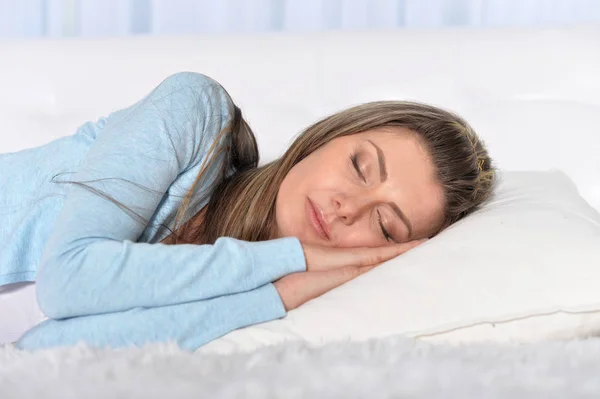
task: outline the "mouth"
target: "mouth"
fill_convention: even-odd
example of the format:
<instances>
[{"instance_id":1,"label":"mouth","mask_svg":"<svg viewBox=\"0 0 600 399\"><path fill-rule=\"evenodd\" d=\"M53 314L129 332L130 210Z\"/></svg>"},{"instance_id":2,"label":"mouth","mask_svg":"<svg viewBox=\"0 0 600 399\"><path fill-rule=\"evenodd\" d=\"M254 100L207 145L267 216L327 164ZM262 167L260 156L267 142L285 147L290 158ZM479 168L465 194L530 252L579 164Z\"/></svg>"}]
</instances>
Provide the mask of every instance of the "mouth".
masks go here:
<instances>
[{"instance_id":1,"label":"mouth","mask_svg":"<svg viewBox=\"0 0 600 399\"><path fill-rule=\"evenodd\" d=\"M329 240L329 233L327 229L327 225L324 220L321 209L319 208L307 197L306 206L307 210L307 214L310 224L318 235L325 240Z\"/></svg>"}]
</instances>

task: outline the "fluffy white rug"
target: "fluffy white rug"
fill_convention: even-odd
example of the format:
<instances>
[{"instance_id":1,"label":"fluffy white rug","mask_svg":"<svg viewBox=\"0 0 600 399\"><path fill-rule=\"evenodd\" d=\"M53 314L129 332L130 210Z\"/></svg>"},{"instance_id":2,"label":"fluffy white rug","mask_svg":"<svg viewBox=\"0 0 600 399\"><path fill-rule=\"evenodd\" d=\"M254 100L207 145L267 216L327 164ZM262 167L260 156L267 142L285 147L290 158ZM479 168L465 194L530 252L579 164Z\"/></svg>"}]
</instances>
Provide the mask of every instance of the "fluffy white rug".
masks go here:
<instances>
[{"instance_id":1,"label":"fluffy white rug","mask_svg":"<svg viewBox=\"0 0 600 399\"><path fill-rule=\"evenodd\" d=\"M211 355L183 352L174 345L150 345L143 349L99 350L83 346L29 353L19 351L10 346L0 349L0 395L2 399L25 398L333 398L600 398L600 337L585 340L509 346L491 345L435 346L395 337L367 342L336 343L317 348L297 343L265 348L249 354Z\"/></svg>"}]
</instances>

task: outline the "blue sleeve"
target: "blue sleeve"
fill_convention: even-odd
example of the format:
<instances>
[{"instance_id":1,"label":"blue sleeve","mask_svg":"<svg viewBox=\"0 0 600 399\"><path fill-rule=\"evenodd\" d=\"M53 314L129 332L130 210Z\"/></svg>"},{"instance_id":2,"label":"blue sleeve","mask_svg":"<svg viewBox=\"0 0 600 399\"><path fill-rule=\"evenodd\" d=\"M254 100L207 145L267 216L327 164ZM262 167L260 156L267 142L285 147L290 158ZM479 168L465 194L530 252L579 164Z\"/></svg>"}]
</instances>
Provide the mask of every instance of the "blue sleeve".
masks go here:
<instances>
[{"instance_id":1,"label":"blue sleeve","mask_svg":"<svg viewBox=\"0 0 600 399\"><path fill-rule=\"evenodd\" d=\"M192 351L209 342L233 330L250 325L268 321L285 316L285 310L278 299L278 294L272 283L270 283L251 291L223 296L207 300L153 308L136 308L123 312L77 317L60 320L49 319L26 332L16 344L17 348L25 350L36 350L53 347L68 346L83 342L93 347L114 348L136 346L141 347L150 342L175 342L183 349Z\"/></svg>"},{"instance_id":2,"label":"blue sleeve","mask_svg":"<svg viewBox=\"0 0 600 399\"><path fill-rule=\"evenodd\" d=\"M73 184L70 189L43 253L36 280L38 302L42 311L53 319L126 311L131 309L167 306L253 290L290 273L307 270L300 241L293 237L261 242L248 242L222 237L212 245L171 245L136 242L145 227L113 203L86 189ZM230 121L231 103L224 89L213 80L201 74L185 72L173 75L166 79L147 96L133 106L111 114L90 148L80 168L71 180L102 183L103 191L124 204L134 204L137 213L149 221L163 198L137 189L136 184L165 194L178 175L204 160L216 135ZM115 179L123 179L133 184L121 185L108 185Z\"/></svg>"}]
</instances>

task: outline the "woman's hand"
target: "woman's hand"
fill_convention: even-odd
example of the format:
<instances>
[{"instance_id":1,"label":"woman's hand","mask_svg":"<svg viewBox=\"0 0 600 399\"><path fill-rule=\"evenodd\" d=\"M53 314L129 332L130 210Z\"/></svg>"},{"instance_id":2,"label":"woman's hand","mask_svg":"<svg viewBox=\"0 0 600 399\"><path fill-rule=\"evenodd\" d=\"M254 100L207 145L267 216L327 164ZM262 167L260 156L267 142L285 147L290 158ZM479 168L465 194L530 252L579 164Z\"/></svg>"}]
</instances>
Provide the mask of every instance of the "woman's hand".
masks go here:
<instances>
[{"instance_id":1,"label":"woman's hand","mask_svg":"<svg viewBox=\"0 0 600 399\"><path fill-rule=\"evenodd\" d=\"M302 244L304 252L308 271L286 275L273 283L278 292L287 311L294 309L306 302L319 296L345 283L370 270L378 265L403 253L427 240L415 240L411 242L381 247L337 248L325 247L307 244Z\"/></svg>"}]
</instances>

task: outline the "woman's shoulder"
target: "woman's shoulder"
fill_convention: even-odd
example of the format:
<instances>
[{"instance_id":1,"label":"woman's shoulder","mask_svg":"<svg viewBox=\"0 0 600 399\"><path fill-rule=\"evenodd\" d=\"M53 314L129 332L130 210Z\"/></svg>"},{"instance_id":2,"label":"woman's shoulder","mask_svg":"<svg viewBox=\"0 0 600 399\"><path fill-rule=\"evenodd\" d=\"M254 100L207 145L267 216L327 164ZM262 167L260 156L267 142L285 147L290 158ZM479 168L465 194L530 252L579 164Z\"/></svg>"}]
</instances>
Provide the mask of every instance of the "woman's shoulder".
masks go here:
<instances>
[{"instance_id":1,"label":"woman's shoulder","mask_svg":"<svg viewBox=\"0 0 600 399\"><path fill-rule=\"evenodd\" d=\"M211 77L201 73L189 71L180 71L172 74L166 77L161 84L163 84L176 89L193 88L200 89L211 86L216 86L223 87L218 82Z\"/></svg>"},{"instance_id":2,"label":"woman's shoulder","mask_svg":"<svg viewBox=\"0 0 600 399\"><path fill-rule=\"evenodd\" d=\"M198 161L188 158L202 155L202 151L196 151L205 147L210 147L214 138L233 118L235 106L230 96L220 83L208 76L200 73L186 71L172 74L164 79L146 96L131 108L121 111L113 118L115 122L128 119L132 113L138 113L137 122L145 131L156 133L161 131L165 134L153 134L148 139L151 145L156 137L168 136L170 144L176 147L175 151L185 153L184 158L192 162Z\"/></svg>"},{"instance_id":3,"label":"woman's shoulder","mask_svg":"<svg viewBox=\"0 0 600 399\"><path fill-rule=\"evenodd\" d=\"M211 77L200 73L187 71L175 73L165 78L150 94L143 105L148 107L152 112L156 112L161 117L162 121L178 128L191 123L190 127L195 126L192 130L205 136L219 131L214 131L209 126L223 126L233 118L235 106L231 98L223 86Z\"/></svg>"},{"instance_id":4,"label":"woman's shoulder","mask_svg":"<svg viewBox=\"0 0 600 399\"><path fill-rule=\"evenodd\" d=\"M207 101L213 104L220 101L228 105L232 105L232 101L229 95L223 86L213 78L198 72L183 71L172 74L165 78L155 89L156 95L173 97L170 100L174 99L192 101L193 104L206 105Z\"/></svg>"}]
</instances>

